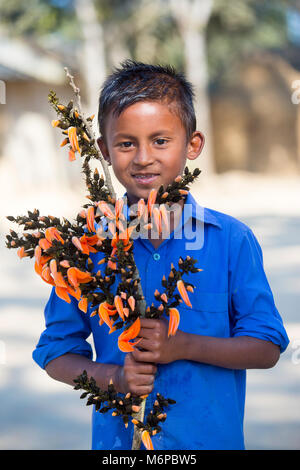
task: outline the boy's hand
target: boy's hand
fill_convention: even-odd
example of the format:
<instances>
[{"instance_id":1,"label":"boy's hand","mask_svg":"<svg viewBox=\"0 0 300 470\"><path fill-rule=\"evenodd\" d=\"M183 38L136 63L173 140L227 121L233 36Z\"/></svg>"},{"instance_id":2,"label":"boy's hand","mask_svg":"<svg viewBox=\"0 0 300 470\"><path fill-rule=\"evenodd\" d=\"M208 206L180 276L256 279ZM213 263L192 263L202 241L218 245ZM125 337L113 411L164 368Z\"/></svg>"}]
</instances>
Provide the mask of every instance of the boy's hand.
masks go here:
<instances>
[{"instance_id":1,"label":"boy's hand","mask_svg":"<svg viewBox=\"0 0 300 470\"><path fill-rule=\"evenodd\" d=\"M127 393L129 392L134 395L141 396L150 394L152 392L154 385L155 376L157 368L154 364L139 362L136 361L133 356L133 353L127 353L125 357L124 363L123 367L120 367L117 376L117 386L118 390L122 393Z\"/></svg>"},{"instance_id":2,"label":"boy's hand","mask_svg":"<svg viewBox=\"0 0 300 470\"><path fill-rule=\"evenodd\" d=\"M149 362L154 363L168 363L180 359L180 347L179 343L180 337L183 333L178 329L175 336L168 337L168 323L166 319L149 319L141 318L141 327L139 335L142 339L132 354L136 361L147 363Z\"/></svg>"}]
</instances>

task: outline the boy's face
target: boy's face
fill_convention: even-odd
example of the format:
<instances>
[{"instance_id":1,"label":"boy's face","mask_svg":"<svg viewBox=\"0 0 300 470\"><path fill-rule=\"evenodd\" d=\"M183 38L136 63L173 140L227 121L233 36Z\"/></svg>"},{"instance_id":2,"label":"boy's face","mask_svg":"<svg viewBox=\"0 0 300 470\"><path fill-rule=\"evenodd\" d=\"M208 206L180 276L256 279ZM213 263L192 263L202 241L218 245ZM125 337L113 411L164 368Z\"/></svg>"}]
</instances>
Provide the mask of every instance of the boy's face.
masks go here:
<instances>
[{"instance_id":1,"label":"boy's face","mask_svg":"<svg viewBox=\"0 0 300 470\"><path fill-rule=\"evenodd\" d=\"M162 185L166 188L178 175L182 174L186 163L186 159L194 160L200 153L204 143L204 138L201 132L195 132L188 143L185 129L179 117L169 109L168 105L157 102L149 102L141 101L128 107L117 118L111 112L106 120L105 143L102 138L98 139L98 144L105 159L112 164L113 170L117 178L127 191L128 200L130 205L142 198L146 201L152 188L158 189Z\"/></svg>"}]
</instances>

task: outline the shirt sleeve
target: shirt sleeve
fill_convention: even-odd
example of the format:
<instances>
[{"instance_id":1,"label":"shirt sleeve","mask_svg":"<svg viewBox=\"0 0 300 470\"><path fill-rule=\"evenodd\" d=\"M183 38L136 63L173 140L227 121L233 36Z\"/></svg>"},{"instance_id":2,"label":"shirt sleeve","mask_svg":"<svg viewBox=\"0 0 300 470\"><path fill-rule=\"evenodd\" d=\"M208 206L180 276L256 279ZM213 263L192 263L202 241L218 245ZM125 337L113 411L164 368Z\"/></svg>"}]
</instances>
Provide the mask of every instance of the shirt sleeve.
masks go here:
<instances>
[{"instance_id":1,"label":"shirt sleeve","mask_svg":"<svg viewBox=\"0 0 300 470\"><path fill-rule=\"evenodd\" d=\"M273 295L264 270L262 250L256 238L251 229L247 227L247 229L239 230L232 238L229 277L229 286L231 306L232 322L232 336L252 336L263 340L270 341L279 346L281 354L287 348L289 341L287 334L283 325L282 319L275 305Z\"/></svg>"},{"instance_id":2,"label":"shirt sleeve","mask_svg":"<svg viewBox=\"0 0 300 470\"><path fill-rule=\"evenodd\" d=\"M38 343L32 354L33 359L43 370L50 361L58 357L67 353L74 353L82 355L92 359L93 355L92 347L86 340L91 332L88 317L84 316L85 314L79 310L77 300L72 297L70 304L59 298L56 294L53 288L49 299L45 308L45 324L46 328L41 335Z\"/></svg>"}]
</instances>

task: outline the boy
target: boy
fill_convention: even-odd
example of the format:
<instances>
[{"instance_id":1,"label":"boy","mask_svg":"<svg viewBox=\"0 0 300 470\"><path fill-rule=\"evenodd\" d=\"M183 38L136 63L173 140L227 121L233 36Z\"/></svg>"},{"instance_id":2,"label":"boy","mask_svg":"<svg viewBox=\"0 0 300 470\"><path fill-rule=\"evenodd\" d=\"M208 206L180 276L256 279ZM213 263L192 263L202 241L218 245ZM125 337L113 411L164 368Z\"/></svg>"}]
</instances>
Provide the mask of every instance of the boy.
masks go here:
<instances>
[{"instance_id":1,"label":"boy","mask_svg":"<svg viewBox=\"0 0 300 470\"><path fill-rule=\"evenodd\" d=\"M85 369L95 378L100 388L106 389L111 377L118 391L142 395L148 394L146 413L151 409L156 392L177 401L167 412L167 419L162 426L162 431L152 438L154 449L244 449L243 426L246 368L269 368L275 365L288 344L288 339L277 309L264 271L261 249L250 228L232 217L210 209L202 210L189 193L183 207L183 217L172 221L171 234L166 239L136 238L134 242L134 255L147 305L155 301L154 292L164 275L168 277L172 262L176 265L179 258L189 255L198 260L196 266L204 271L186 275L184 279L197 287L190 296L192 308L180 303L180 327L174 337L167 338L167 323L163 320L143 319L141 323L140 342L134 352L125 354L118 350L114 334L108 335L105 328L99 327L97 319L84 314L78 308L75 300L69 305L57 297L53 291L45 310L46 327L33 354L34 359L54 379L73 385L73 379ZM194 160L200 155L204 142L203 134L196 130L192 88L185 78L170 68L126 61L104 83L99 102L99 124L101 135L98 142L104 157L112 166L117 179L125 186L129 206L142 198L146 201L152 188L165 187L183 172L187 159ZM93 412L93 449L131 449L133 426L125 429L122 420L107 413L103 415ZM93 332L97 362L92 361L92 350L86 339ZM188 244L192 232L196 239L203 235L203 243ZM180 237L176 236L178 230L187 228Z\"/></svg>"}]
</instances>

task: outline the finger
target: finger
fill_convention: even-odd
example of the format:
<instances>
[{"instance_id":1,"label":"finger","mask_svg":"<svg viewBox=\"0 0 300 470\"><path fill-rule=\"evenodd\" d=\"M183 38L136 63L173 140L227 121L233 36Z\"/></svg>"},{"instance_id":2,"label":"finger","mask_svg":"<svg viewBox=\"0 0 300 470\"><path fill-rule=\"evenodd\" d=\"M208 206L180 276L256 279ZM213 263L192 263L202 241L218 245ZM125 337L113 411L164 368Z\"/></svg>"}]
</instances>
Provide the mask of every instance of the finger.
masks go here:
<instances>
[{"instance_id":1,"label":"finger","mask_svg":"<svg viewBox=\"0 0 300 470\"><path fill-rule=\"evenodd\" d=\"M135 349L132 353L134 357L135 360L139 362L154 363L158 362L157 361L157 353L150 351L142 351L136 348Z\"/></svg>"},{"instance_id":2,"label":"finger","mask_svg":"<svg viewBox=\"0 0 300 470\"><path fill-rule=\"evenodd\" d=\"M159 320L155 319L143 318L141 318L140 322L141 326L141 330L143 328L152 329L157 328L158 324L159 324Z\"/></svg>"},{"instance_id":3,"label":"finger","mask_svg":"<svg viewBox=\"0 0 300 470\"><path fill-rule=\"evenodd\" d=\"M131 389L131 391L132 395L137 396L141 396L148 395L153 391L154 385L155 384L150 384L152 385L140 386L136 386Z\"/></svg>"},{"instance_id":4,"label":"finger","mask_svg":"<svg viewBox=\"0 0 300 470\"><path fill-rule=\"evenodd\" d=\"M157 371L157 367L155 364L147 362L137 362L138 365L136 369L139 375L140 374L151 375L155 375Z\"/></svg>"},{"instance_id":5,"label":"finger","mask_svg":"<svg viewBox=\"0 0 300 470\"><path fill-rule=\"evenodd\" d=\"M153 341L153 340L151 337L150 339L142 338L137 347L135 349L142 350L153 352L158 350L158 343L157 341Z\"/></svg>"}]
</instances>

